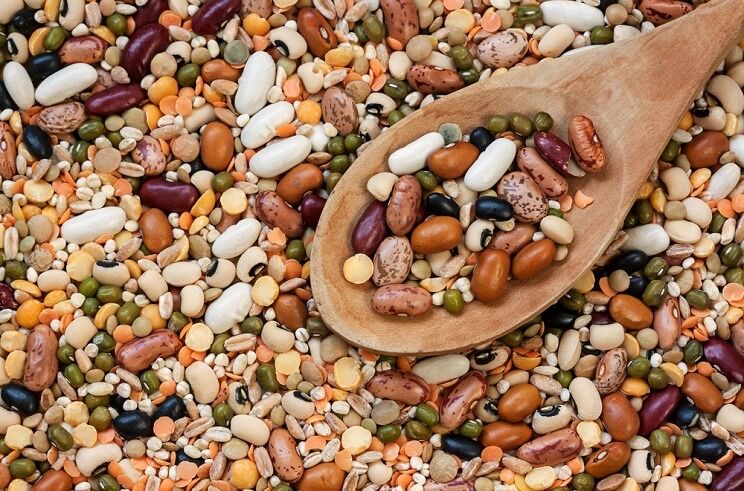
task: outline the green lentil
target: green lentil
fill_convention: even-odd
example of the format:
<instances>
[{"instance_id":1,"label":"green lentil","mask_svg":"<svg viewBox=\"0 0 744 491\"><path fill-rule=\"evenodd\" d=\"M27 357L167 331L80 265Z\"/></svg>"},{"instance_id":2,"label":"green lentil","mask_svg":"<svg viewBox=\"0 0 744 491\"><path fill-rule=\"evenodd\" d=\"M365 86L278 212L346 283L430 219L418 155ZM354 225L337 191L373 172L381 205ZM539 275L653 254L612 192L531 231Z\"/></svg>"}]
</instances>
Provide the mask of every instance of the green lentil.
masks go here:
<instances>
[{"instance_id":1,"label":"green lentil","mask_svg":"<svg viewBox=\"0 0 744 491\"><path fill-rule=\"evenodd\" d=\"M328 176L326 181L326 185L329 192L332 191L335 186L341 178L343 174L335 172L331 172Z\"/></svg>"},{"instance_id":2,"label":"green lentil","mask_svg":"<svg viewBox=\"0 0 744 491\"><path fill-rule=\"evenodd\" d=\"M263 321L260 317L252 316L250 317L246 317L240 324L240 330L244 333L248 333L256 335L260 334L263 327Z\"/></svg>"},{"instance_id":3,"label":"green lentil","mask_svg":"<svg viewBox=\"0 0 744 491\"><path fill-rule=\"evenodd\" d=\"M556 216L557 217L562 218L564 217L564 213L558 208L552 208L552 207L548 209L548 215Z\"/></svg>"},{"instance_id":4,"label":"green lentil","mask_svg":"<svg viewBox=\"0 0 744 491\"><path fill-rule=\"evenodd\" d=\"M404 113L398 110L395 110L388 114L387 120L389 124L389 125L393 125L400 121L400 120L404 119L405 115Z\"/></svg>"},{"instance_id":5,"label":"green lentil","mask_svg":"<svg viewBox=\"0 0 744 491\"><path fill-rule=\"evenodd\" d=\"M383 92L390 97L398 101L402 100L409 94L410 90L410 86L404 81L390 78L386 81L383 87Z\"/></svg>"},{"instance_id":6,"label":"green lentil","mask_svg":"<svg viewBox=\"0 0 744 491\"><path fill-rule=\"evenodd\" d=\"M401 426L394 424L389 424L387 425L378 426L377 431L377 437L380 441L384 443L388 443L392 442L396 440L400 437L401 433Z\"/></svg>"},{"instance_id":7,"label":"green lentil","mask_svg":"<svg viewBox=\"0 0 744 491\"><path fill-rule=\"evenodd\" d=\"M86 405L90 410L94 410L98 407L107 407L110 401L110 396L107 395L103 396L96 396L88 394L84 397L84 401Z\"/></svg>"},{"instance_id":8,"label":"green lentil","mask_svg":"<svg viewBox=\"0 0 744 491\"><path fill-rule=\"evenodd\" d=\"M114 477L108 474L103 474L105 475L100 476L98 480L98 486L100 491L120 491L121 487L120 486Z\"/></svg>"},{"instance_id":9,"label":"green lentil","mask_svg":"<svg viewBox=\"0 0 744 491\"><path fill-rule=\"evenodd\" d=\"M9 464L9 470L11 475L16 478L21 479L25 479L31 476L36 471L36 467L35 463L31 460L26 458L20 458L15 460Z\"/></svg>"},{"instance_id":10,"label":"green lentil","mask_svg":"<svg viewBox=\"0 0 744 491\"><path fill-rule=\"evenodd\" d=\"M590 35L590 40L592 45L603 45L612 43L614 38L613 30L606 26L597 26L591 30Z\"/></svg>"},{"instance_id":11,"label":"green lentil","mask_svg":"<svg viewBox=\"0 0 744 491\"><path fill-rule=\"evenodd\" d=\"M468 48L463 45L452 47L449 54L453 61L456 67L461 70L466 70L471 68L473 64L473 58Z\"/></svg>"},{"instance_id":12,"label":"green lentil","mask_svg":"<svg viewBox=\"0 0 744 491\"><path fill-rule=\"evenodd\" d=\"M549 113L540 111L533 118L533 124L535 131L542 132L548 131L553 127L554 121L552 117Z\"/></svg>"},{"instance_id":13,"label":"green lentil","mask_svg":"<svg viewBox=\"0 0 744 491\"><path fill-rule=\"evenodd\" d=\"M516 347L520 345L523 339L523 334L521 330L515 330L505 335L500 338L501 341L508 346L512 347Z\"/></svg>"},{"instance_id":14,"label":"green lentil","mask_svg":"<svg viewBox=\"0 0 744 491\"><path fill-rule=\"evenodd\" d=\"M79 140L72 145L71 150L71 155L74 161L80 163L84 162L87 158L87 154L90 143L85 141Z\"/></svg>"},{"instance_id":15,"label":"green lentil","mask_svg":"<svg viewBox=\"0 0 744 491\"><path fill-rule=\"evenodd\" d=\"M263 390L269 392L277 392L280 386L277 379L276 374L275 366L269 363L265 363L260 365L256 371L256 379Z\"/></svg>"},{"instance_id":16,"label":"green lentil","mask_svg":"<svg viewBox=\"0 0 744 491\"><path fill-rule=\"evenodd\" d=\"M5 276L6 280L12 281L20 279L26 279L26 272L28 267L25 263L18 261L14 260L10 260L5 262Z\"/></svg>"},{"instance_id":17,"label":"green lentil","mask_svg":"<svg viewBox=\"0 0 744 491\"><path fill-rule=\"evenodd\" d=\"M491 117L487 126L489 130L493 133L503 133L509 129L509 120L506 116L500 115L496 115Z\"/></svg>"},{"instance_id":18,"label":"green lentil","mask_svg":"<svg viewBox=\"0 0 744 491\"><path fill-rule=\"evenodd\" d=\"M691 436L687 435L680 435L676 437L674 448L674 452L676 457L681 459L691 457L693 450L693 440Z\"/></svg>"},{"instance_id":19,"label":"green lentil","mask_svg":"<svg viewBox=\"0 0 744 491\"><path fill-rule=\"evenodd\" d=\"M176 79L180 87L190 87L194 86L196 81L200 74L201 69L200 66L194 63L189 63L179 68L176 75Z\"/></svg>"},{"instance_id":20,"label":"green lentil","mask_svg":"<svg viewBox=\"0 0 744 491\"><path fill-rule=\"evenodd\" d=\"M744 284L744 269L736 267L734 268L729 268L724 274L725 277L728 283L733 283Z\"/></svg>"},{"instance_id":21,"label":"green lentil","mask_svg":"<svg viewBox=\"0 0 744 491\"><path fill-rule=\"evenodd\" d=\"M112 32L118 36L125 34L127 29L127 21L126 17L118 13L114 13L114 14L106 18L106 25Z\"/></svg>"},{"instance_id":22,"label":"green lentil","mask_svg":"<svg viewBox=\"0 0 744 491\"><path fill-rule=\"evenodd\" d=\"M534 129L532 121L525 115L521 113L513 113L509 115L509 120L510 128L516 133L521 136L526 137L530 136L533 133Z\"/></svg>"},{"instance_id":23,"label":"green lentil","mask_svg":"<svg viewBox=\"0 0 744 491\"><path fill-rule=\"evenodd\" d=\"M89 419L89 424L94 427L100 432L110 427L112 423L112 418L110 413L107 407L103 406L98 406L93 410Z\"/></svg>"},{"instance_id":24,"label":"green lentil","mask_svg":"<svg viewBox=\"0 0 744 491\"><path fill-rule=\"evenodd\" d=\"M96 294L96 298L103 303L121 303L122 292L122 288L114 285L102 285L98 290Z\"/></svg>"},{"instance_id":25,"label":"green lentil","mask_svg":"<svg viewBox=\"0 0 744 491\"><path fill-rule=\"evenodd\" d=\"M140 314L140 309L133 301L129 301L124 303L118 310L116 315L118 320L120 324L127 325L131 325L134 321Z\"/></svg>"},{"instance_id":26,"label":"green lentil","mask_svg":"<svg viewBox=\"0 0 744 491\"><path fill-rule=\"evenodd\" d=\"M215 192L223 193L234 186L234 180L231 174L227 172L220 172L213 177L211 181L211 185Z\"/></svg>"},{"instance_id":27,"label":"green lentil","mask_svg":"<svg viewBox=\"0 0 744 491\"><path fill-rule=\"evenodd\" d=\"M410 439L424 440L428 440L431 435L431 429L427 426L419 421L415 420L409 420L405 426L405 432L406 436Z\"/></svg>"},{"instance_id":28,"label":"green lentil","mask_svg":"<svg viewBox=\"0 0 744 491\"><path fill-rule=\"evenodd\" d=\"M650 387L656 390L660 390L666 387L669 383L669 379L665 372L660 368L650 368L648 375L647 380Z\"/></svg>"},{"instance_id":29,"label":"green lentil","mask_svg":"<svg viewBox=\"0 0 744 491\"><path fill-rule=\"evenodd\" d=\"M63 373L65 377L73 388L78 388L82 386L85 381L85 377L79 367L75 364L69 364L64 368Z\"/></svg>"},{"instance_id":30,"label":"green lentil","mask_svg":"<svg viewBox=\"0 0 744 491\"><path fill-rule=\"evenodd\" d=\"M116 363L114 357L109 353L99 353L95 358L94 363L95 367L105 372L108 372L113 369Z\"/></svg>"},{"instance_id":31,"label":"green lentil","mask_svg":"<svg viewBox=\"0 0 744 491\"><path fill-rule=\"evenodd\" d=\"M699 467L693 462L692 462L682 470L682 477L689 481L694 482L699 478L701 471Z\"/></svg>"},{"instance_id":32,"label":"green lentil","mask_svg":"<svg viewBox=\"0 0 744 491\"><path fill-rule=\"evenodd\" d=\"M60 424L52 424L47 430L47 436L50 442L57 446L60 450L65 451L71 449L74 443L72 435Z\"/></svg>"},{"instance_id":33,"label":"green lentil","mask_svg":"<svg viewBox=\"0 0 744 491\"><path fill-rule=\"evenodd\" d=\"M667 291L667 283L662 280L652 280L646 287L642 295L642 298L645 304L653 307L660 306Z\"/></svg>"},{"instance_id":34,"label":"green lentil","mask_svg":"<svg viewBox=\"0 0 744 491\"><path fill-rule=\"evenodd\" d=\"M703 354L703 345L698 341L694 339L690 339L686 344L683 351L684 355L684 360L688 365L694 363L698 361L702 358Z\"/></svg>"},{"instance_id":35,"label":"green lentil","mask_svg":"<svg viewBox=\"0 0 744 491\"><path fill-rule=\"evenodd\" d=\"M89 141L89 142L94 140L105 133L105 127L102 121L93 119L92 119L85 122L78 128L77 132L79 137L83 140Z\"/></svg>"},{"instance_id":36,"label":"green lentil","mask_svg":"<svg viewBox=\"0 0 744 491\"><path fill-rule=\"evenodd\" d=\"M479 81L480 76L480 72L479 72L473 68L459 71L459 73L466 85L470 85L475 83Z\"/></svg>"},{"instance_id":37,"label":"green lentil","mask_svg":"<svg viewBox=\"0 0 744 491\"><path fill-rule=\"evenodd\" d=\"M655 429L651 434L649 439L650 441L651 448L658 453L662 454L666 453L670 451L672 447L672 443L670 435L666 431L659 429Z\"/></svg>"},{"instance_id":38,"label":"green lentil","mask_svg":"<svg viewBox=\"0 0 744 491\"><path fill-rule=\"evenodd\" d=\"M0 454L6 455L12 452L13 450L5 443L5 439L4 438L0 438Z\"/></svg>"},{"instance_id":39,"label":"green lentil","mask_svg":"<svg viewBox=\"0 0 744 491\"><path fill-rule=\"evenodd\" d=\"M363 20L362 25L363 30L366 35L368 39L374 42L380 42L384 38L386 29L385 30L385 26L376 15L372 14L366 16Z\"/></svg>"},{"instance_id":40,"label":"green lentil","mask_svg":"<svg viewBox=\"0 0 744 491\"><path fill-rule=\"evenodd\" d=\"M303 241L299 239L296 239L289 242L286 249L286 255L288 259L294 259L298 261L302 261L306 256L305 246Z\"/></svg>"},{"instance_id":41,"label":"green lentil","mask_svg":"<svg viewBox=\"0 0 744 491\"><path fill-rule=\"evenodd\" d=\"M159 388L161 383L159 378L154 370L147 370L140 375L140 380L144 389L146 393L151 394L155 393Z\"/></svg>"},{"instance_id":42,"label":"green lentil","mask_svg":"<svg viewBox=\"0 0 744 491\"><path fill-rule=\"evenodd\" d=\"M729 267L736 267L739 263L742 258L744 251L735 241L724 246L719 253L720 259L722 264Z\"/></svg>"},{"instance_id":43,"label":"green lentil","mask_svg":"<svg viewBox=\"0 0 744 491\"><path fill-rule=\"evenodd\" d=\"M583 308L586 302L585 298L583 294L576 290L572 289L563 296L560 300L560 304L565 308L569 310L578 312Z\"/></svg>"},{"instance_id":44,"label":"green lentil","mask_svg":"<svg viewBox=\"0 0 744 491\"><path fill-rule=\"evenodd\" d=\"M226 333L222 333L214 337L214 339L209 351L214 354L226 353L225 344L226 340L230 338L230 334Z\"/></svg>"},{"instance_id":45,"label":"green lentil","mask_svg":"<svg viewBox=\"0 0 744 491\"><path fill-rule=\"evenodd\" d=\"M640 224L648 224L652 222L654 215L654 210L649 200L642 199L636 201L633 208L636 216Z\"/></svg>"},{"instance_id":46,"label":"green lentil","mask_svg":"<svg viewBox=\"0 0 744 491\"><path fill-rule=\"evenodd\" d=\"M468 438L474 439L478 437L483 429L483 425L481 422L474 420L465 421L459 428L458 431L459 434Z\"/></svg>"},{"instance_id":47,"label":"green lentil","mask_svg":"<svg viewBox=\"0 0 744 491\"><path fill-rule=\"evenodd\" d=\"M673 162L679 153L680 148L678 143L672 140L670 140L662 153L660 157L661 160L667 162Z\"/></svg>"},{"instance_id":48,"label":"green lentil","mask_svg":"<svg viewBox=\"0 0 744 491\"><path fill-rule=\"evenodd\" d=\"M421 422L430 427L433 427L437 425L439 421L439 415L436 409L428 404L423 403L416 406L415 419Z\"/></svg>"},{"instance_id":49,"label":"green lentil","mask_svg":"<svg viewBox=\"0 0 744 491\"><path fill-rule=\"evenodd\" d=\"M650 259L644 268L643 271L644 276L650 280L659 279L666 274L668 269L668 265L665 259L657 256Z\"/></svg>"},{"instance_id":50,"label":"green lentil","mask_svg":"<svg viewBox=\"0 0 744 491\"><path fill-rule=\"evenodd\" d=\"M328 329L323 320L319 317L309 317L306 323L306 328L308 332L311 336L324 336L328 334Z\"/></svg>"},{"instance_id":51,"label":"green lentil","mask_svg":"<svg viewBox=\"0 0 744 491\"><path fill-rule=\"evenodd\" d=\"M355 133L350 133L344 137L344 146L347 152L354 152L364 143L364 139L359 135Z\"/></svg>"},{"instance_id":52,"label":"green lentil","mask_svg":"<svg viewBox=\"0 0 744 491\"><path fill-rule=\"evenodd\" d=\"M108 353L114 350L116 343L113 337L104 331L96 333L92 339L92 342L97 346L100 351Z\"/></svg>"},{"instance_id":53,"label":"green lentil","mask_svg":"<svg viewBox=\"0 0 744 491\"><path fill-rule=\"evenodd\" d=\"M448 289L444 292L443 301L443 305L446 310L451 314L458 314L462 312L464 308L464 299L462 294L459 290L455 289Z\"/></svg>"},{"instance_id":54,"label":"green lentil","mask_svg":"<svg viewBox=\"0 0 744 491\"><path fill-rule=\"evenodd\" d=\"M63 28L59 26L55 26L48 32L44 39L44 48L49 51L56 51L64 42L66 38L66 32Z\"/></svg>"},{"instance_id":55,"label":"green lentil","mask_svg":"<svg viewBox=\"0 0 744 491\"><path fill-rule=\"evenodd\" d=\"M698 308L703 308L707 307L709 299L707 295L704 291L697 289L693 289L688 292L685 296L685 298L689 304L693 307Z\"/></svg>"},{"instance_id":56,"label":"green lentil","mask_svg":"<svg viewBox=\"0 0 744 491\"><path fill-rule=\"evenodd\" d=\"M87 298L82 304L81 308L84 314L90 317L93 317L100 307L100 302L95 298Z\"/></svg>"},{"instance_id":57,"label":"green lentil","mask_svg":"<svg viewBox=\"0 0 744 491\"><path fill-rule=\"evenodd\" d=\"M534 24L542 20L542 13L540 8L538 4L522 4L517 7L516 16L516 20L519 25Z\"/></svg>"},{"instance_id":58,"label":"green lentil","mask_svg":"<svg viewBox=\"0 0 744 491\"><path fill-rule=\"evenodd\" d=\"M415 176L422 188L427 191L431 191L435 189L439 184L439 179L436 175L431 172L427 170L421 170L416 173Z\"/></svg>"},{"instance_id":59,"label":"green lentil","mask_svg":"<svg viewBox=\"0 0 744 491\"><path fill-rule=\"evenodd\" d=\"M627 368L628 376L635 378L645 378L649 372L650 368L650 362L648 359L639 356L639 357L632 359Z\"/></svg>"},{"instance_id":60,"label":"green lentil","mask_svg":"<svg viewBox=\"0 0 744 491\"><path fill-rule=\"evenodd\" d=\"M727 219L722 215L718 212L714 212L711 222L708 227L708 233L720 233L724 224Z\"/></svg>"},{"instance_id":61,"label":"green lentil","mask_svg":"<svg viewBox=\"0 0 744 491\"><path fill-rule=\"evenodd\" d=\"M182 328L188 324L189 320L185 315L180 312L173 312L168 322L168 328L175 332L180 332Z\"/></svg>"},{"instance_id":62,"label":"green lentil","mask_svg":"<svg viewBox=\"0 0 744 491\"><path fill-rule=\"evenodd\" d=\"M100 285L96 279L90 277L83 280L78 286L78 292L88 298L95 296L97 291Z\"/></svg>"},{"instance_id":63,"label":"green lentil","mask_svg":"<svg viewBox=\"0 0 744 491\"><path fill-rule=\"evenodd\" d=\"M219 426L228 427L232 418L234 415L234 410L226 403L221 403L215 407L213 411L213 418L215 419L215 423Z\"/></svg>"},{"instance_id":64,"label":"green lentil","mask_svg":"<svg viewBox=\"0 0 744 491\"><path fill-rule=\"evenodd\" d=\"M346 151L344 143L344 138L340 136L335 136L328 141L327 147L327 151L334 156L342 154Z\"/></svg>"},{"instance_id":65,"label":"green lentil","mask_svg":"<svg viewBox=\"0 0 744 491\"><path fill-rule=\"evenodd\" d=\"M595 481L594 477L587 473L581 473L574 476L571 482L573 487L575 491L591 491L595 489Z\"/></svg>"},{"instance_id":66,"label":"green lentil","mask_svg":"<svg viewBox=\"0 0 744 491\"><path fill-rule=\"evenodd\" d=\"M63 344L65 345L60 345L57 349L56 354L57 358L60 362L64 364L68 364L74 362L74 358L75 348L67 344Z\"/></svg>"},{"instance_id":67,"label":"green lentil","mask_svg":"<svg viewBox=\"0 0 744 491\"><path fill-rule=\"evenodd\" d=\"M573 374L569 371L559 370L553 377L560 383L562 387L567 388L570 384L573 379Z\"/></svg>"}]
</instances>

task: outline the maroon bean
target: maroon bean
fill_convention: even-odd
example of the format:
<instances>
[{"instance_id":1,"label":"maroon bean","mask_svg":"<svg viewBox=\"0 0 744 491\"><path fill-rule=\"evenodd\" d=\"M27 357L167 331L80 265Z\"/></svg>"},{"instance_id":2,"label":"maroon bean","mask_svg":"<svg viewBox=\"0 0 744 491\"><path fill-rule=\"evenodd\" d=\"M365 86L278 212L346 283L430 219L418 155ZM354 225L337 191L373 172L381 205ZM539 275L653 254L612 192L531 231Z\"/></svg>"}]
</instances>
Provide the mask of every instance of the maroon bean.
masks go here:
<instances>
[{"instance_id":1,"label":"maroon bean","mask_svg":"<svg viewBox=\"0 0 744 491\"><path fill-rule=\"evenodd\" d=\"M169 32L165 27L158 23L152 23L136 29L123 50L121 57L120 66L124 68L127 72L131 81L138 82L149 72L150 62L157 53L165 51L169 44Z\"/></svg>"},{"instance_id":2,"label":"maroon bean","mask_svg":"<svg viewBox=\"0 0 744 491\"><path fill-rule=\"evenodd\" d=\"M143 182L139 188L139 194L143 205L159 209L167 213L181 213L189 211L201 194L193 185L187 183L167 181L164 177L153 177Z\"/></svg>"},{"instance_id":3,"label":"maroon bean","mask_svg":"<svg viewBox=\"0 0 744 491\"><path fill-rule=\"evenodd\" d=\"M642 407L639 413L640 423L638 434L644 436L649 434L667 420L681 400L681 392L678 387L671 385L662 390L652 393L649 397L644 400Z\"/></svg>"},{"instance_id":4,"label":"maroon bean","mask_svg":"<svg viewBox=\"0 0 744 491\"><path fill-rule=\"evenodd\" d=\"M215 34L218 30L221 24L228 20L232 15L236 13L241 4L241 0L211 0L202 6L192 18L192 28L195 33L205 36Z\"/></svg>"},{"instance_id":5,"label":"maroon bean","mask_svg":"<svg viewBox=\"0 0 744 491\"><path fill-rule=\"evenodd\" d=\"M116 85L94 94L85 102L85 108L87 113L98 116L106 116L114 114L119 114L128 109L136 106L145 99L146 95L142 88L135 83L124 85Z\"/></svg>"},{"instance_id":6,"label":"maroon bean","mask_svg":"<svg viewBox=\"0 0 744 491\"><path fill-rule=\"evenodd\" d=\"M382 202L375 200L369 204L360 217L352 233L351 241L353 249L358 253L363 253L369 256L373 256L380 244L388 234L385 218L386 208Z\"/></svg>"},{"instance_id":7,"label":"maroon bean","mask_svg":"<svg viewBox=\"0 0 744 491\"><path fill-rule=\"evenodd\" d=\"M138 29L148 24L158 21L160 16L168 7L168 0L149 0L143 7L139 7L133 18L136 28Z\"/></svg>"},{"instance_id":8,"label":"maroon bean","mask_svg":"<svg viewBox=\"0 0 744 491\"><path fill-rule=\"evenodd\" d=\"M554 168L564 175L568 175L568 162L571 156L571 151L570 146L554 134L547 132L537 132L534 136L534 140L535 146L544 159Z\"/></svg>"},{"instance_id":9,"label":"maroon bean","mask_svg":"<svg viewBox=\"0 0 744 491\"><path fill-rule=\"evenodd\" d=\"M0 282L0 307L15 310L20 306L17 302L14 297L13 289L5 283Z\"/></svg>"},{"instance_id":10,"label":"maroon bean","mask_svg":"<svg viewBox=\"0 0 744 491\"><path fill-rule=\"evenodd\" d=\"M728 491L744 489L744 456L738 456L740 457L735 457L727 464L723 468L717 475L711 485L710 491Z\"/></svg>"},{"instance_id":11,"label":"maroon bean","mask_svg":"<svg viewBox=\"0 0 744 491\"><path fill-rule=\"evenodd\" d=\"M313 228L316 228L323 210L326 203L326 199L314 193L309 193L302 197L300 209L303 220L307 225Z\"/></svg>"},{"instance_id":12,"label":"maroon bean","mask_svg":"<svg viewBox=\"0 0 744 491\"><path fill-rule=\"evenodd\" d=\"M704 353L707 360L712 364L717 366L729 379L741 384L744 383L744 359L732 345L725 341L719 338L711 338L704 346Z\"/></svg>"}]
</instances>

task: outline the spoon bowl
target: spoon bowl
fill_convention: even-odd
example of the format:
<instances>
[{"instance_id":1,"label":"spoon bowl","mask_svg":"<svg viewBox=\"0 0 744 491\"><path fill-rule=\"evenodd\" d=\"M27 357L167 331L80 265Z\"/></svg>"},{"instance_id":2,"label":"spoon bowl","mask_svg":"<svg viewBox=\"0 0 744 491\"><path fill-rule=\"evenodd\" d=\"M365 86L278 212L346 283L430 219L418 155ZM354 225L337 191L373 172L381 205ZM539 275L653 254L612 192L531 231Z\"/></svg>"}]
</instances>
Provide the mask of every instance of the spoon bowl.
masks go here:
<instances>
[{"instance_id":1,"label":"spoon bowl","mask_svg":"<svg viewBox=\"0 0 744 491\"><path fill-rule=\"evenodd\" d=\"M594 264L612 240L685 111L731 47L744 35L744 3L740 0L714 0L681 18L634 39L585 50L556 60L550 59L475 84L428 104L382 134L365 148L331 193L318 226L312 248L312 287L319 311L329 328L352 344L386 354L437 354L459 351L486 343L519 327L555 302ZM370 176L388 170L387 159L392 152L444 123L457 123L465 134L487 123L491 115L518 112L531 115L543 110L550 113L556 123L551 130L567 142L567 122L576 114L590 117L604 145L608 165L600 172L581 178L568 178L571 194L580 189L595 202L582 210L576 206L565 216L576 232L567 257L529 280L509 281L506 294L493 303L472 302L457 317L434 305L424 315L410 317L382 316L371 309L374 284L355 285L344 280L343 262L352 255L351 233L364 208L374 199L365 188Z\"/></svg>"}]
</instances>

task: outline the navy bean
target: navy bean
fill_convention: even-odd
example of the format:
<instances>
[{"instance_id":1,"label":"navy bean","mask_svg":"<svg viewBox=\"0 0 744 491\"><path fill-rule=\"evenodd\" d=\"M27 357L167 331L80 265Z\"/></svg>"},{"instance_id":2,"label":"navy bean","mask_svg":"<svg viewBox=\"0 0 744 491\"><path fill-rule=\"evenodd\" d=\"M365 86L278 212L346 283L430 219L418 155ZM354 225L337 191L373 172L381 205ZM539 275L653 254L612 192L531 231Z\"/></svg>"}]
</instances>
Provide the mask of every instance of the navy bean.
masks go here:
<instances>
[{"instance_id":1,"label":"navy bean","mask_svg":"<svg viewBox=\"0 0 744 491\"><path fill-rule=\"evenodd\" d=\"M94 94L85 102L85 108L87 113L98 116L107 116L113 114L120 114L126 110L136 106L145 99L146 95L142 88L136 83L122 85L116 85Z\"/></svg>"},{"instance_id":2,"label":"navy bean","mask_svg":"<svg viewBox=\"0 0 744 491\"><path fill-rule=\"evenodd\" d=\"M158 23L151 23L137 29L130 38L122 53L120 64L127 72L131 81L138 82L149 72L150 62L156 54L165 50L169 44L169 32L165 27Z\"/></svg>"},{"instance_id":3,"label":"navy bean","mask_svg":"<svg viewBox=\"0 0 744 491\"><path fill-rule=\"evenodd\" d=\"M369 204L360 217L356 224L352 233L351 243L355 252L373 256L381 242L386 238L389 232L385 221L386 207L382 202L375 200Z\"/></svg>"},{"instance_id":4,"label":"navy bean","mask_svg":"<svg viewBox=\"0 0 744 491\"><path fill-rule=\"evenodd\" d=\"M202 6L192 18L192 28L195 33L205 36L215 34L221 25L236 13L241 4L241 0L211 0Z\"/></svg>"}]
</instances>

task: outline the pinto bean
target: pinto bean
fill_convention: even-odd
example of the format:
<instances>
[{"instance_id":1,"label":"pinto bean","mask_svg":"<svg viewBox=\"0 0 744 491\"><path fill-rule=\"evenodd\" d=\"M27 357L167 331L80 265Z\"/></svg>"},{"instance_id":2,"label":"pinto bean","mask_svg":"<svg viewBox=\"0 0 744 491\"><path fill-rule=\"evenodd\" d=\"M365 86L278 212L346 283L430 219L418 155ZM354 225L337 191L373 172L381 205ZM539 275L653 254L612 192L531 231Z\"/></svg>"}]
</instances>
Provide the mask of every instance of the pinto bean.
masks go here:
<instances>
[{"instance_id":1,"label":"pinto bean","mask_svg":"<svg viewBox=\"0 0 744 491\"><path fill-rule=\"evenodd\" d=\"M373 296L371 301L373 309L379 314L390 315L420 315L428 311L431 306L432 301L430 293L422 288L403 284L395 284L380 287Z\"/></svg>"},{"instance_id":2,"label":"pinto bean","mask_svg":"<svg viewBox=\"0 0 744 491\"><path fill-rule=\"evenodd\" d=\"M296 448L296 441L286 429L282 428L277 428L272 431L268 443L268 450L277 476L283 480L292 483L298 481L302 475L303 471L302 460L298 454Z\"/></svg>"},{"instance_id":3,"label":"pinto bean","mask_svg":"<svg viewBox=\"0 0 744 491\"><path fill-rule=\"evenodd\" d=\"M565 178L557 172L542 158L537 150L531 147L523 146L517 152L517 167L522 171L528 174L537 184L546 196L553 198L559 197L565 194L568 190L568 183Z\"/></svg>"},{"instance_id":4,"label":"pinto bean","mask_svg":"<svg viewBox=\"0 0 744 491\"><path fill-rule=\"evenodd\" d=\"M507 232L496 232L490 242L487 248L491 249L502 250L510 255L517 252L532 241L533 234L537 230L533 224L517 222L512 230Z\"/></svg>"},{"instance_id":5,"label":"pinto bean","mask_svg":"<svg viewBox=\"0 0 744 491\"><path fill-rule=\"evenodd\" d=\"M116 356L118 364L127 370L135 373L147 369L156 359L160 357L164 358L175 355L182 346L182 343L177 334L167 329L158 329L146 337L133 339L124 345L119 351Z\"/></svg>"},{"instance_id":6,"label":"pinto bean","mask_svg":"<svg viewBox=\"0 0 744 491\"><path fill-rule=\"evenodd\" d=\"M301 236L304 230L302 220L300 213L288 205L276 192L270 191L265 191L257 194L255 208L257 217L264 222L272 226L281 229L288 238L297 238Z\"/></svg>"},{"instance_id":7,"label":"pinto bean","mask_svg":"<svg viewBox=\"0 0 744 491\"><path fill-rule=\"evenodd\" d=\"M408 276L413 259L413 252L411 248L409 240L405 237L392 236L385 239L378 248L373 260L374 270L372 278L373 282L378 286L390 284L399 284L404 282Z\"/></svg>"},{"instance_id":8,"label":"pinto bean","mask_svg":"<svg viewBox=\"0 0 744 491\"><path fill-rule=\"evenodd\" d=\"M627 352L622 348L616 348L608 351L604 354L597 366L596 377L595 383L600 394L608 394L617 391L620 387L625 378L627 362Z\"/></svg>"},{"instance_id":9,"label":"pinto bean","mask_svg":"<svg viewBox=\"0 0 744 491\"><path fill-rule=\"evenodd\" d=\"M393 188L386 212L386 221L387 225L394 235L404 235L410 232L414 228L421 204L421 199L422 189L417 179L409 174L398 179Z\"/></svg>"},{"instance_id":10,"label":"pinto bean","mask_svg":"<svg viewBox=\"0 0 744 491\"><path fill-rule=\"evenodd\" d=\"M58 341L56 336L49 326L45 325L37 325L27 337L26 346L26 351L27 355L23 378L23 383L25 387L34 392L38 392L51 386L55 381L58 369L58 361L56 356L56 352L58 345Z\"/></svg>"},{"instance_id":11,"label":"pinto bean","mask_svg":"<svg viewBox=\"0 0 744 491\"><path fill-rule=\"evenodd\" d=\"M429 386L422 378L412 373L404 372L397 370L386 370L376 374L367 382L366 387L374 396L383 399L388 399L410 405L415 405L423 402L427 400L429 395Z\"/></svg>"},{"instance_id":12,"label":"pinto bean","mask_svg":"<svg viewBox=\"0 0 744 491\"><path fill-rule=\"evenodd\" d=\"M486 249L479 254L471 281L471 291L476 298L483 302L491 302L502 296L506 292L510 266L510 260L508 254L502 250L490 249Z\"/></svg>"},{"instance_id":13,"label":"pinto bean","mask_svg":"<svg viewBox=\"0 0 744 491\"><path fill-rule=\"evenodd\" d=\"M440 422L445 428L454 429L458 427L464 422L473 406L484 396L487 388L486 380L480 372L471 372L460 380L448 393L442 402L440 413Z\"/></svg>"},{"instance_id":14,"label":"pinto bean","mask_svg":"<svg viewBox=\"0 0 744 491\"><path fill-rule=\"evenodd\" d=\"M519 458L528 462L533 465L544 466L542 465L552 466L562 464L578 456L583 447L581 439L574 429L570 428L565 428L539 437L526 443L519 448L517 454Z\"/></svg>"}]
</instances>

